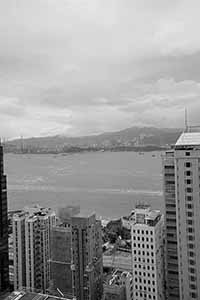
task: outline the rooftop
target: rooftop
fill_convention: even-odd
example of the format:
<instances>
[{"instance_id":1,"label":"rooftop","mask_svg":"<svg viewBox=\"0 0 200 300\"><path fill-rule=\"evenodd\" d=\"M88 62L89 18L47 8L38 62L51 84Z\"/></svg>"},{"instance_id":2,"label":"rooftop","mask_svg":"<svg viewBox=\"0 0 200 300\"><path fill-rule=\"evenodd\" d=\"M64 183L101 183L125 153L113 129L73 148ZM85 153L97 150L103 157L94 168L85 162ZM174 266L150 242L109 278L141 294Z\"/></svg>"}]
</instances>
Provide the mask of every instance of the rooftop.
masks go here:
<instances>
[{"instance_id":1,"label":"rooftop","mask_svg":"<svg viewBox=\"0 0 200 300\"><path fill-rule=\"evenodd\" d=\"M95 212L91 210L92 211L87 212L89 211L85 211L83 210L82 212L82 209L79 213L74 215L73 217L78 218L88 218L96 214L95 213Z\"/></svg>"},{"instance_id":2,"label":"rooftop","mask_svg":"<svg viewBox=\"0 0 200 300\"><path fill-rule=\"evenodd\" d=\"M175 145L175 147L178 146L191 146L200 145L200 132L184 132L184 134L183 132L177 141Z\"/></svg>"},{"instance_id":3,"label":"rooftop","mask_svg":"<svg viewBox=\"0 0 200 300\"><path fill-rule=\"evenodd\" d=\"M23 218L25 217L30 219L37 216L41 217L50 215L55 214L53 210L50 208L44 208L37 205L36 206L30 207L24 207L23 211L16 211L13 215L14 218Z\"/></svg>"},{"instance_id":4,"label":"rooftop","mask_svg":"<svg viewBox=\"0 0 200 300\"><path fill-rule=\"evenodd\" d=\"M19 291L15 291L11 293L5 300L72 300L68 298L66 298L58 297L50 295L37 293L31 292Z\"/></svg>"}]
</instances>

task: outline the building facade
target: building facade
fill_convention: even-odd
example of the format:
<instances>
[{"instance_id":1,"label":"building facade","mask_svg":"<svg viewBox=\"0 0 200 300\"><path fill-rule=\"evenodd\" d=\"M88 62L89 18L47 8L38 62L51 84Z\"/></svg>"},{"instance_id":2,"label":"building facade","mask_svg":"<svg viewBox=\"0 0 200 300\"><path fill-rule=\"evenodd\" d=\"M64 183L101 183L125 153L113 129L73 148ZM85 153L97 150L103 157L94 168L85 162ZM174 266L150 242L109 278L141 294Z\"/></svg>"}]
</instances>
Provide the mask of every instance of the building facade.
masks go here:
<instances>
[{"instance_id":1,"label":"building facade","mask_svg":"<svg viewBox=\"0 0 200 300\"><path fill-rule=\"evenodd\" d=\"M8 248L8 220L7 201L7 194L6 175L4 174L3 161L3 148L0 144L0 294L4 292L8 289L9 285L9 269Z\"/></svg>"},{"instance_id":2,"label":"building facade","mask_svg":"<svg viewBox=\"0 0 200 300\"><path fill-rule=\"evenodd\" d=\"M50 230L53 225L55 225L55 213L50 209L37 207L35 208L27 208L22 212L18 213L13 216L13 243L14 265L14 289L16 290L25 287L31 291L36 291L36 290L45 292L49 285L50 269L49 270L50 247Z\"/></svg>"},{"instance_id":3,"label":"building facade","mask_svg":"<svg viewBox=\"0 0 200 300\"><path fill-rule=\"evenodd\" d=\"M159 211L151 210L150 206L146 205L137 205L132 214L130 222L131 222L132 250L132 258L133 280L133 294L134 300L141 300L145 299L158 300L164 300L164 259L163 242L164 238L163 233L163 228L164 224L163 217Z\"/></svg>"},{"instance_id":4,"label":"building facade","mask_svg":"<svg viewBox=\"0 0 200 300\"><path fill-rule=\"evenodd\" d=\"M177 236L176 206L176 200L175 177L175 170L174 149L166 152L162 159L163 167L163 186L165 209L165 259L166 281L166 298L169 300L179 300L179 282L178 259Z\"/></svg>"},{"instance_id":5,"label":"building facade","mask_svg":"<svg viewBox=\"0 0 200 300\"><path fill-rule=\"evenodd\" d=\"M200 132L184 132L180 137L175 145L174 151L175 173L176 204L177 223L178 247L179 278L180 299L185 300L200 299L200 271L199 267L200 263L200 220L199 216L200 208Z\"/></svg>"},{"instance_id":6,"label":"building facade","mask_svg":"<svg viewBox=\"0 0 200 300\"><path fill-rule=\"evenodd\" d=\"M50 269L51 267L51 279L54 289L58 289L66 296L70 294L78 300L100 300L103 292L102 273L103 268L102 257L102 247L101 222L96 220L95 214L84 216L79 214L62 220L61 224L52 229L51 250Z\"/></svg>"}]
</instances>

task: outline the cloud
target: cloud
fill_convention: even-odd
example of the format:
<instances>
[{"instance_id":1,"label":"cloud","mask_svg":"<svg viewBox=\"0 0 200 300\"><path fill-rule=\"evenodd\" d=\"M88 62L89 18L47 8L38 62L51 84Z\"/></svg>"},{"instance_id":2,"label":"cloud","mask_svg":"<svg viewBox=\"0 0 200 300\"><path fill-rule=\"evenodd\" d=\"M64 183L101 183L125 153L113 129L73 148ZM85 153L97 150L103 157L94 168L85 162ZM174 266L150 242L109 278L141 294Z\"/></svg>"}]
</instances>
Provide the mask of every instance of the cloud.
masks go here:
<instances>
[{"instance_id":1,"label":"cloud","mask_svg":"<svg viewBox=\"0 0 200 300\"><path fill-rule=\"evenodd\" d=\"M121 0L36 0L21 0L16 3L10 0L0 2L0 111L1 123L0 134L5 136L12 137L22 134L26 136L42 135L54 133L79 134L90 134L107 130L113 130L134 125L182 126L182 111L185 106L189 107L192 122L197 122L200 74L200 38L197 33L200 23L198 14L200 7L199 1L195 0L191 3L186 0L126 0L126 4Z\"/></svg>"}]
</instances>

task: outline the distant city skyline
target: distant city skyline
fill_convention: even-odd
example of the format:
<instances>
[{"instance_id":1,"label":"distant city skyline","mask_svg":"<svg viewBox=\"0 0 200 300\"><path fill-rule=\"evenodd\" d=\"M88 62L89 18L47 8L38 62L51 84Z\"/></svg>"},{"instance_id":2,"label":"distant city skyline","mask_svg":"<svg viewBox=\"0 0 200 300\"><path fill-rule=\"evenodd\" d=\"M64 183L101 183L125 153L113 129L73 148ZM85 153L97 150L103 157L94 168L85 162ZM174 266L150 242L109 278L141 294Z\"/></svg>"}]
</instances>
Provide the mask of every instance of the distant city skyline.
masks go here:
<instances>
[{"instance_id":1,"label":"distant city skyline","mask_svg":"<svg viewBox=\"0 0 200 300\"><path fill-rule=\"evenodd\" d=\"M9 0L0 2L0 116L1 121L0 136L10 138L21 135L25 137L64 134L72 136L87 135L116 130L137 125L141 126L182 127L184 122L184 107L188 108L189 119L194 123L198 122L200 106L200 39L196 32L200 24L198 12L200 7L198 0L191 3L185 0L163 0L137 1L127 0L126 4L121 0L108 1L104 0L61 0L15 1Z\"/></svg>"}]
</instances>

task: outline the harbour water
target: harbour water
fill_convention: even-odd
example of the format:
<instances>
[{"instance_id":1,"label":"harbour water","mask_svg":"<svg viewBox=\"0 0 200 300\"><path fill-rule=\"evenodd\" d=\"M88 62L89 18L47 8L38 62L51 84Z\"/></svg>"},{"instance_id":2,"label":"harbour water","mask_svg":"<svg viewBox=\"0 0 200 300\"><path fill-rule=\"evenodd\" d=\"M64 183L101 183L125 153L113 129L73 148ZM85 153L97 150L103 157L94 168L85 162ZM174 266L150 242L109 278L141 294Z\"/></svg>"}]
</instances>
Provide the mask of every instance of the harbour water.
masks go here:
<instances>
[{"instance_id":1,"label":"harbour water","mask_svg":"<svg viewBox=\"0 0 200 300\"><path fill-rule=\"evenodd\" d=\"M149 203L154 208L163 210L161 152L147 153L141 154L133 152L99 152L97 153L71 154L69 155L35 155L5 154L5 173L7 174L8 190L8 202L9 210L18 209L27 206L38 204L56 209L73 203L79 204L84 211L94 211L99 216L103 218L114 218L128 214L134 205L139 202Z\"/></svg>"}]
</instances>

